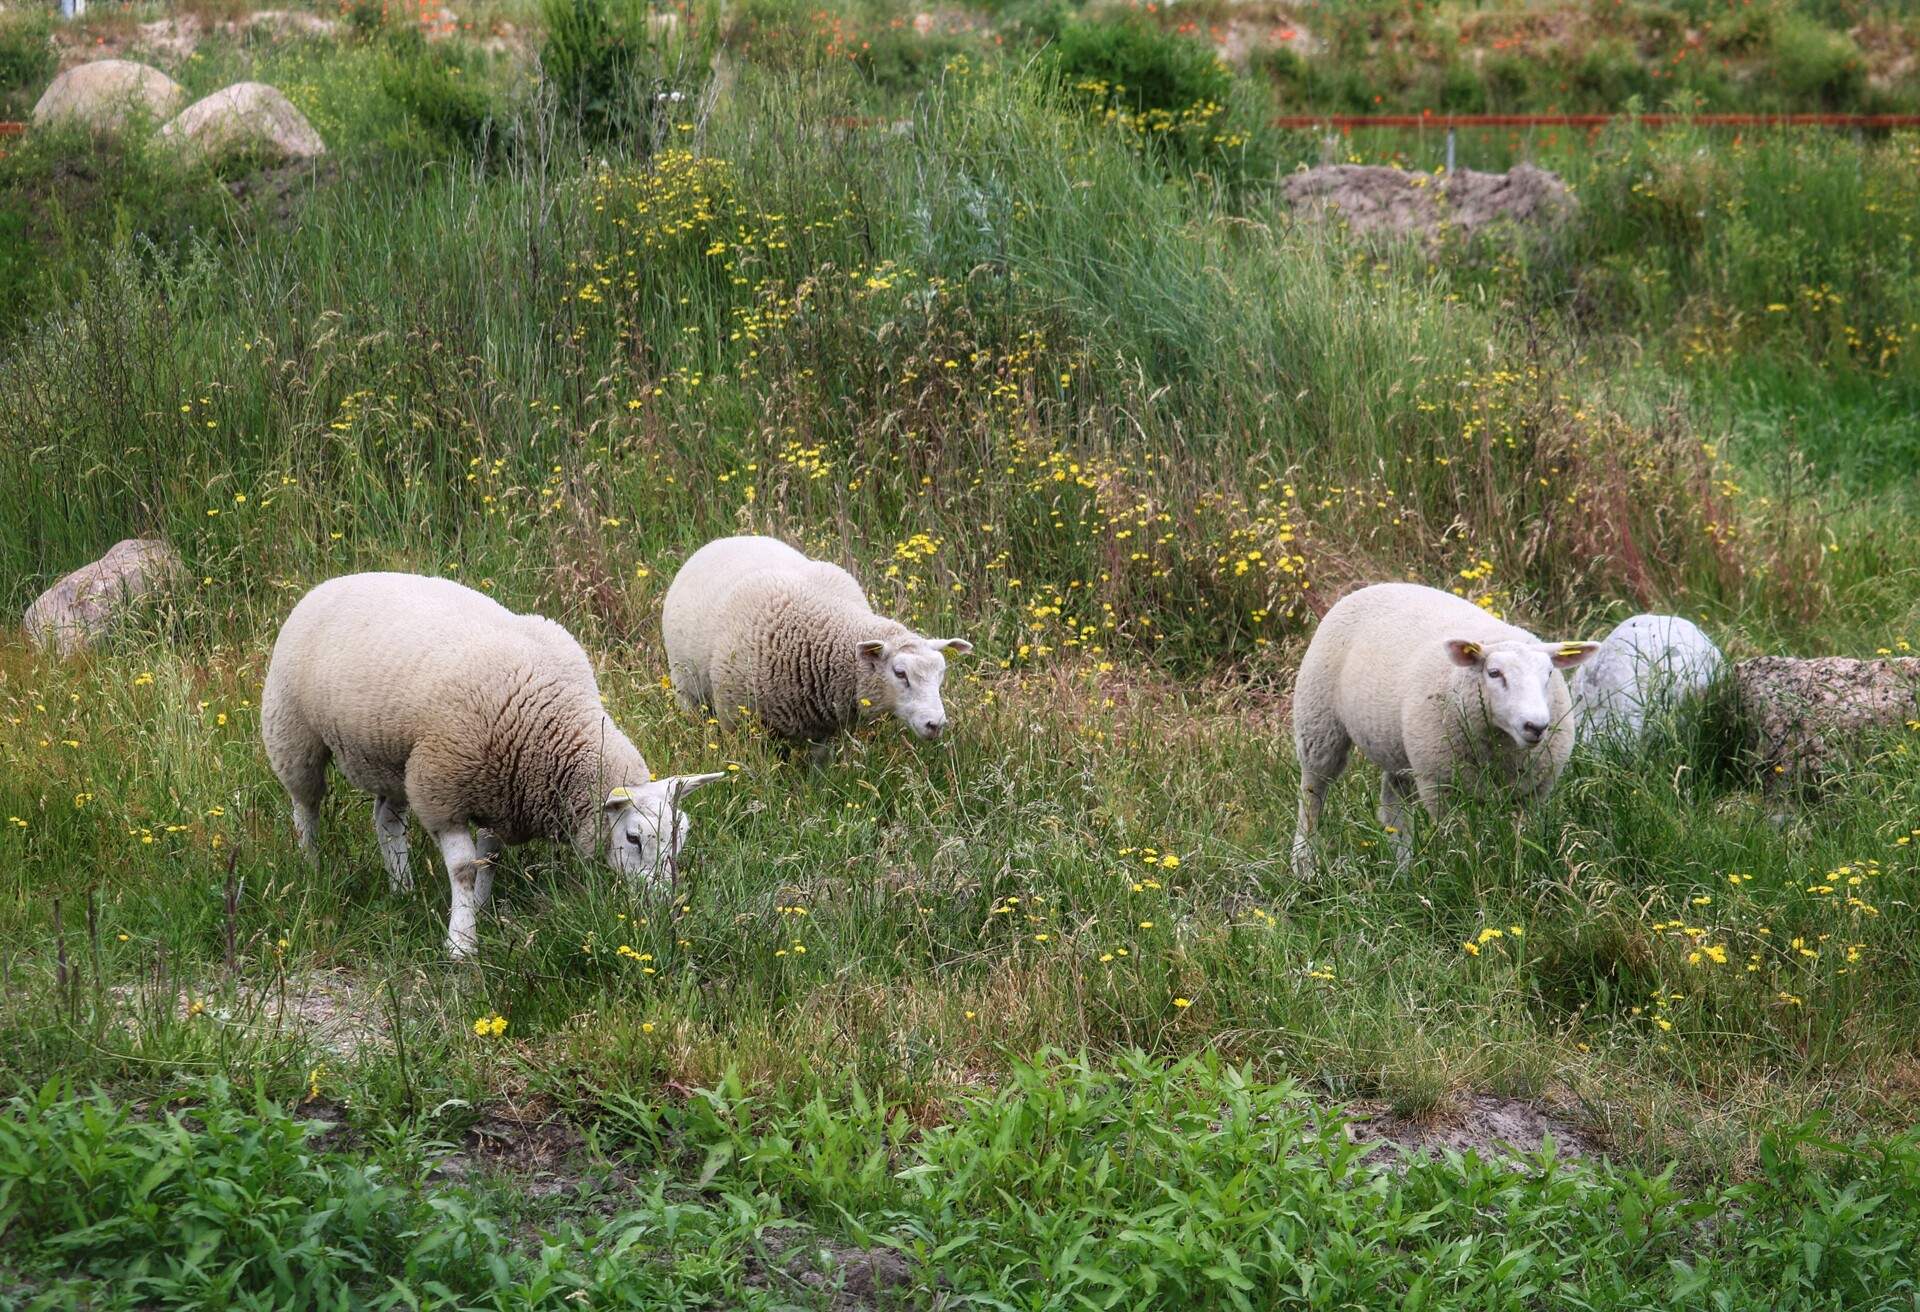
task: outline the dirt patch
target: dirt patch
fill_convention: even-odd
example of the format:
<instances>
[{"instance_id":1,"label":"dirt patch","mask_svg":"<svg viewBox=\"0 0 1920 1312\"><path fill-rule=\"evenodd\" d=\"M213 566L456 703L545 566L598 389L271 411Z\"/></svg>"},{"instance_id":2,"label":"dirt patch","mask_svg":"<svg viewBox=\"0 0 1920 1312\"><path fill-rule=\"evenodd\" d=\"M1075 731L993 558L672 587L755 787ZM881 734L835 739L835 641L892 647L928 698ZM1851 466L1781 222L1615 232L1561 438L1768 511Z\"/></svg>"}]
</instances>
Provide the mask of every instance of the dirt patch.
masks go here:
<instances>
[{"instance_id":1,"label":"dirt patch","mask_svg":"<svg viewBox=\"0 0 1920 1312\"><path fill-rule=\"evenodd\" d=\"M1851 29L1849 34L1860 48L1867 67L1867 79L1870 86L1879 91L1895 90L1910 81L1920 69L1920 34L1905 24L1891 20L1869 20Z\"/></svg>"},{"instance_id":2,"label":"dirt patch","mask_svg":"<svg viewBox=\"0 0 1920 1312\"><path fill-rule=\"evenodd\" d=\"M1255 54L1269 50L1286 49L1304 58L1319 54L1325 45L1304 24L1284 16L1266 17L1235 17L1209 27L1208 34L1223 60L1244 69Z\"/></svg>"},{"instance_id":3,"label":"dirt patch","mask_svg":"<svg viewBox=\"0 0 1920 1312\"><path fill-rule=\"evenodd\" d=\"M196 50L205 30L197 15L185 15L139 24L131 41L132 48L139 53L158 60L175 64L184 63Z\"/></svg>"},{"instance_id":4,"label":"dirt patch","mask_svg":"<svg viewBox=\"0 0 1920 1312\"><path fill-rule=\"evenodd\" d=\"M916 1284L911 1264L900 1254L889 1247L848 1245L820 1235L803 1232L797 1227L778 1227L765 1234L767 1262L751 1262L745 1278L751 1283L768 1290L800 1288L825 1296L824 1307L844 1312L891 1306L903 1300Z\"/></svg>"},{"instance_id":5,"label":"dirt patch","mask_svg":"<svg viewBox=\"0 0 1920 1312\"><path fill-rule=\"evenodd\" d=\"M1413 237L1433 242L1449 231L1468 233L1501 221L1528 226L1556 225L1577 211L1577 202L1565 184L1553 173L1523 162L1504 174L1461 169L1437 175L1378 166L1326 165L1297 172L1282 183L1283 196L1299 218L1307 222L1342 223L1353 233Z\"/></svg>"},{"instance_id":6,"label":"dirt patch","mask_svg":"<svg viewBox=\"0 0 1920 1312\"><path fill-rule=\"evenodd\" d=\"M1379 1145L1366 1159L1387 1165L1407 1154L1475 1151L1485 1157L1536 1152L1550 1135L1560 1157L1592 1156L1597 1150L1592 1138L1559 1112L1524 1100L1487 1094L1468 1094L1454 1098L1428 1115L1415 1118L1396 1116L1382 1104L1355 1103L1350 1106L1349 1134L1357 1141Z\"/></svg>"},{"instance_id":7,"label":"dirt patch","mask_svg":"<svg viewBox=\"0 0 1920 1312\"><path fill-rule=\"evenodd\" d=\"M391 1046L391 1032L385 1009L377 997L377 989L338 971L312 974L290 982L285 995L268 995L262 1019L279 1027L306 1035L313 1043L350 1060L367 1050L384 1051Z\"/></svg>"},{"instance_id":8,"label":"dirt patch","mask_svg":"<svg viewBox=\"0 0 1920 1312\"><path fill-rule=\"evenodd\" d=\"M522 1193L535 1198L581 1193L588 1176L584 1154L585 1139L578 1129L548 1105L537 1100L524 1106L505 1104L489 1107L465 1134L462 1149L441 1160L434 1169L434 1178L445 1183L462 1183L478 1172L511 1174Z\"/></svg>"},{"instance_id":9,"label":"dirt patch","mask_svg":"<svg viewBox=\"0 0 1920 1312\"><path fill-rule=\"evenodd\" d=\"M392 1046L387 1008L377 985L355 979L344 971L323 971L286 979L226 1000L219 987L167 982L156 998L150 980L140 985L122 985L109 990L109 995L123 1007L137 1011L159 1005L179 1021L234 1027L259 1038L298 1038L337 1058L352 1060L368 1051L385 1052Z\"/></svg>"},{"instance_id":10,"label":"dirt patch","mask_svg":"<svg viewBox=\"0 0 1920 1312\"><path fill-rule=\"evenodd\" d=\"M226 181L226 189L236 200L250 205L256 212L278 226L290 227L299 219L304 200L315 189L336 179L340 172L338 163L329 157L318 160L299 160L265 166Z\"/></svg>"},{"instance_id":11,"label":"dirt patch","mask_svg":"<svg viewBox=\"0 0 1920 1312\"><path fill-rule=\"evenodd\" d=\"M333 39L343 30L339 21L303 10L265 10L222 21L211 21L190 12L146 22L97 22L79 30L56 35L62 68L105 58L134 58L174 67L184 64L208 37L216 35L235 40Z\"/></svg>"}]
</instances>

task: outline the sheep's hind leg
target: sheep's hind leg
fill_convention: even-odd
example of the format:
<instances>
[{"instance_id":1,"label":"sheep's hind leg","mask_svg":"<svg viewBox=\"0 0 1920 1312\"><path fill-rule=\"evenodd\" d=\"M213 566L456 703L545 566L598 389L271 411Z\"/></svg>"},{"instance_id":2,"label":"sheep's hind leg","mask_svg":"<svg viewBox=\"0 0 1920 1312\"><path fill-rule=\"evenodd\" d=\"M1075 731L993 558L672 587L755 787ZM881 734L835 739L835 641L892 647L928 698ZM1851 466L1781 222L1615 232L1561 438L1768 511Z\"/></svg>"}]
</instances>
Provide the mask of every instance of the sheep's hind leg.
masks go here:
<instances>
[{"instance_id":1,"label":"sheep's hind leg","mask_svg":"<svg viewBox=\"0 0 1920 1312\"><path fill-rule=\"evenodd\" d=\"M1302 740L1297 743L1301 772L1297 826L1292 849L1292 862L1296 875L1309 877L1313 871L1312 839L1322 817L1327 790L1344 770L1351 747L1351 741L1343 731L1336 730L1313 741Z\"/></svg>"},{"instance_id":2,"label":"sheep's hind leg","mask_svg":"<svg viewBox=\"0 0 1920 1312\"><path fill-rule=\"evenodd\" d=\"M477 953L476 913L478 908L476 893L480 864L480 854L472 836L464 825L457 825L435 834L447 867L451 890L451 904L446 944L449 955L456 960L469 959Z\"/></svg>"},{"instance_id":3,"label":"sheep's hind leg","mask_svg":"<svg viewBox=\"0 0 1920 1312\"><path fill-rule=\"evenodd\" d=\"M484 827L476 827L475 834L479 854L475 882L476 909L484 909L490 902L493 885L495 865L504 848L504 844L492 830Z\"/></svg>"},{"instance_id":4,"label":"sheep's hind leg","mask_svg":"<svg viewBox=\"0 0 1920 1312\"><path fill-rule=\"evenodd\" d=\"M298 845L302 853L310 863L317 865L319 857L317 843L318 813L321 797L316 797L311 800L294 797L292 801L292 818Z\"/></svg>"},{"instance_id":5,"label":"sheep's hind leg","mask_svg":"<svg viewBox=\"0 0 1920 1312\"><path fill-rule=\"evenodd\" d=\"M377 842L388 874L390 891L398 895L411 893L415 885L409 869L406 804L380 796L375 802L373 821Z\"/></svg>"},{"instance_id":6,"label":"sheep's hind leg","mask_svg":"<svg viewBox=\"0 0 1920 1312\"><path fill-rule=\"evenodd\" d=\"M1411 858L1412 847L1406 803L1409 797L1412 778L1408 774L1382 771L1379 818L1395 851L1397 865L1404 870Z\"/></svg>"},{"instance_id":7,"label":"sheep's hind leg","mask_svg":"<svg viewBox=\"0 0 1920 1312\"><path fill-rule=\"evenodd\" d=\"M269 747L270 764L289 795L293 824L299 848L310 863L318 864L317 838L320 808L327 789L326 769L330 754L316 739L303 750Z\"/></svg>"}]
</instances>

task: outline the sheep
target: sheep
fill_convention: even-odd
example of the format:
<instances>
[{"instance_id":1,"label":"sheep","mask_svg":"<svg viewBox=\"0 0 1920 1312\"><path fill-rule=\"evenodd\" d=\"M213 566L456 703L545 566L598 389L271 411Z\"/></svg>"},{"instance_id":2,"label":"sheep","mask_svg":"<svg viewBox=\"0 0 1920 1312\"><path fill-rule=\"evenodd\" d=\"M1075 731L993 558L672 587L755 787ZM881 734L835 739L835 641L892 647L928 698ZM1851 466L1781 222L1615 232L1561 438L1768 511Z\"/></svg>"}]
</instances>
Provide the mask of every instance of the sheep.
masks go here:
<instances>
[{"instance_id":1,"label":"sheep","mask_svg":"<svg viewBox=\"0 0 1920 1312\"><path fill-rule=\"evenodd\" d=\"M1640 614L1623 621L1602 640L1598 654L1573 674L1571 693L1583 735L1631 742L1642 734L1648 715L1707 689L1723 663L1721 650L1694 624L1681 616Z\"/></svg>"},{"instance_id":2,"label":"sheep","mask_svg":"<svg viewBox=\"0 0 1920 1312\"><path fill-rule=\"evenodd\" d=\"M375 796L374 830L394 892L411 891L405 820L410 809L439 846L453 890L446 947L456 960L477 951L475 915L490 900L493 862L503 847L541 837L570 842L582 855L600 854L621 876L648 881L672 864L686 839L687 819L676 810L686 793L726 776L715 772L654 780L641 754L603 711L589 658L563 626L539 616L515 614L483 594L448 580L396 573L368 573L333 578L314 587L295 606L276 639L262 693L261 728L269 763L290 797L297 841L316 866L318 809L326 790L329 759L357 787Z\"/></svg>"},{"instance_id":3,"label":"sheep","mask_svg":"<svg viewBox=\"0 0 1920 1312\"><path fill-rule=\"evenodd\" d=\"M1568 689L1559 671L1577 667L1599 649L1593 642L1547 643L1448 592L1412 584L1390 583L1365 587L1341 599L1321 618L1299 671L1292 700L1295 743L1301 774L1298 822L1293 847L1294 867L1301 876L1312 873L1311 838L1321 816L1327 790L1344 770L1352 746L1382 770L1379 814L1403 866L1411 855L1404 805L1411 789L1432 818L1439 819L1444 788L1458 776L1503 779L1534 800L1549 791L1571 755L1575 734Z\"/></svg>"},{"instance_id":4,"label":"sheep","mask_svg":"<svg viewBox=\"0 0 1920 1312\"><path fill-rule=\"evenodd\" d=\"M815 744L816 757L823 741L869 717L892 712L920 739L937 739L948 722L940 693L946 670L945 652L966 655L973 645L960 638L929 638L873 612L859 583L844 568L808 557L782 541L770 537L742 536L714 540L695 551L676 574L664 601L662 624L670 675L679 705L697 717L705 706L727 715L741 709L756 715L767 730L789 744Z\"/></svg>"}]
</instances>

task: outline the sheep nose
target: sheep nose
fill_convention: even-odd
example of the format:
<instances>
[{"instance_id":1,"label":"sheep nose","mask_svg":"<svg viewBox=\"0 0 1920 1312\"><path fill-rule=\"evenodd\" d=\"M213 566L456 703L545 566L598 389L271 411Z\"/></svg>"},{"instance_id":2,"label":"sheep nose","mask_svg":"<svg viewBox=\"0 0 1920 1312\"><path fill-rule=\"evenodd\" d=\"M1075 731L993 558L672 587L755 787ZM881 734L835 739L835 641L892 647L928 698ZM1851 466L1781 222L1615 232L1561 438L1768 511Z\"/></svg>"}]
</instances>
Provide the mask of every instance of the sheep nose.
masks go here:
<instances>
[{"instance_id":1,"label":"sheep nose","mask_svg":"<svg viewBox=\"0 0 1920 1312\"><path fill-rule=\"evenodd\" d=\"M927 738L938 738L943 731L946 723L944 719L929 719L924 722L924 730Z\"/></svg>"},{"instance_id":2,"label":"sheep nose","mask_svg":"<svg viewBox=\"0 0 1920 1312\"><path fill-rule=\"evenodd\" d=\"M1522 733L1530 743L1538 743L1545 733L1547 725L1541 722L1527 721L1522 724Z\"/></svg>"}]
</instances>

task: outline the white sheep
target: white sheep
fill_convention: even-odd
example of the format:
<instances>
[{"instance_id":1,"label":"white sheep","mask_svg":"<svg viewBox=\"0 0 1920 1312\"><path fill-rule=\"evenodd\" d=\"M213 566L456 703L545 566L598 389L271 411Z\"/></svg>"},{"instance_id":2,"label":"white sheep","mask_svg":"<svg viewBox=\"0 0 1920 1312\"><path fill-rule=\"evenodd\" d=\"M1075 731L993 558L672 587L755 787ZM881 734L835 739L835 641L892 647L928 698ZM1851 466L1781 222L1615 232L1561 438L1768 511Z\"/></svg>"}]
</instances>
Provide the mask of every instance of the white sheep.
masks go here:
<instances>
[{"instance_id":1,"label":"white sheep","mask_svg":"<svg viewBox=\"0 0 1920 1312\"><path fill-rule=\"evenodd\" d=\"M960 638L925 638L904 625L874 613L856 579L841 567L811 558L771 537L743 536L714 540L693 553L675 576L664 601L662 625L671 679L681 707L698 716L705 705L721 716L744 710L756 715L769 732L791 743L817 743L869 716L892 712L920 739L938 738L948 722L940 694L947 666L943 652L969 653L973 645Z\"/></svg>"},{"instance_id":2,"label":"white sheep","mask_svg":"<svg viewBox=\"0 0 1920 1312\"><path fill-rule=\"evenodd\" d=\"M1592 642L1547 643L1450 593L1414 584L1392 583L1365 587L1339 600L1319 622L1297 676L1292 703L1295 741L1301 773L1299 815L1293 851L1296 872L1311 873L1310 841L1321 815L1327 790L1345 769L1352 746L1383 771L1379 812L1403 864L1411 854L1404 805L1411 789L1431 816L1438 818L1444 790L1452 781L1488 777L1509 782L1521 795L1537 799L1550 790L1572 752L1576 732L1562 670L1580 665L1599 648Z\"/></svg>"},{"instance_id":3,"label":"white sheep","mask_svg":"<svg viewBox=\"0 0 1920 1312\"><path fill-rule=\"evenodd\" d=\"M1697 625L1680 616L1640 614L1621 622L1602 640L1599 652L1574 673L1571 692L1583 735L1629 742L1640 736L1648 716L1706 690L1724 662L1720 650Z\"/></svg>"},{"instance_id":4,"label":"white sheep","mask_svg":"<svg viewBox=\"0 0 1920 1312\"><path fill-rule=\"evenodd\" d=\"M653 780L641 754L603 711L593 670L582 648L561 625L542 617L515 614L480 593L447 580L391 572L336 577L313 588L297 603L276 640L262 694L262 731L269 762L291 798L296 833L304 851L317 862L316 825L330 758L353 784L375 796L374 829L394 891L410 891L405 816L410 808L440 847L453 889L447 948L457 958L476 951L475 915L490 900L493 861L503 846L542 837L569 842L584 856L597 854L630 879L651 879L678 856L688 825L676 805L689 790L725 777L721 772Z\"/></svg>"}]
</instances>

